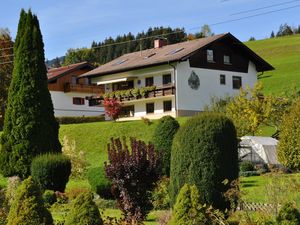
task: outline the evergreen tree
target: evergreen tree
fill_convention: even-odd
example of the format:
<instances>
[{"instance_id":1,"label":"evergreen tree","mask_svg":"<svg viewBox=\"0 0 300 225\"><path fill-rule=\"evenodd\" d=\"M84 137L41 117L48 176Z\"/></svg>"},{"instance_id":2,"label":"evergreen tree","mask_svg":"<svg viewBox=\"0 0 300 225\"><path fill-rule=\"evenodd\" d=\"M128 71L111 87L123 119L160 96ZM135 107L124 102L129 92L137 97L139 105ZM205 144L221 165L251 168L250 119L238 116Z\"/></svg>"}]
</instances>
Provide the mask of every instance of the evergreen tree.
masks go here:
<instances>
[{"instance_id":1,"label":"evergreen tree","mask_svg":"<svg viewBox=\"0 0 300 225\"><path fill-rule=\"evenodd\" d=\"M275 36L274 31L272 31L270 37L270 38L274 38Z\"/></svg>"},{"instance_id":2,"label":"evergreen tree","mask_svg":"<svg viewBox=\"0 0 300 225\"><path fill-rule=\"evenodd\" d=\"M30 165L34 156L48 152L61 152L61 145L58 139L58 130L59 126L54 116L54 112L50 94L47 85L47 74L44 55L44 47L37 17L29 10L27 13L22 9L20 16L17 35L14 47L14 65L12 81L9 90L7 107L5 116L3 133L1 137L0 166L1 173L5 176L17 175L23 178L27 177L30 173Z\"/></svg>"}]
</instances>

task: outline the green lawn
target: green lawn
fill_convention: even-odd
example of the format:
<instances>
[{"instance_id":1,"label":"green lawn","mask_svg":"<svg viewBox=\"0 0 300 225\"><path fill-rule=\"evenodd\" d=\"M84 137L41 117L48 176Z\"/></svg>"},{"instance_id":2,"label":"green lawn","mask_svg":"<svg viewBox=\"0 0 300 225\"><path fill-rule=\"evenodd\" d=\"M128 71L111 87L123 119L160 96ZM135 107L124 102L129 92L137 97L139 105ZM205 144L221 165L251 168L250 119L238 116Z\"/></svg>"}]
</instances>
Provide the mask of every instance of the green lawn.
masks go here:
<instances>
[{"instance_id":1,"label":"green lawn","mask_svg":"<svg viewBox=\"0 0 300 225\"><path fill-rule=\"evenodd\" d=\"M284 92L288 92L292 90L292 87L298 87L299 89L300 83L300 35L293 35L284 37L269 39L254 41L244 43L253 50L260 56L262 57L272 65L275 67L275 70L264 73L260 80L264 85L265 92L279 95Z\"/></svg>"},{"instance_id":2,"label":"green lawn","mask_svg":"<svg viewBox=\"0 0 300 225\"><path fill-rule=\"evenodd\" d=\"M246 202L267 203L270 201L267 194L270 190L266 187L270 184L273 174L264 174L266 175L247 177L241 177L241 190L243 194L243 198ZM282 174L278 175L280 184L274 183L276 188L279 190L277 194L278 199L280 197L286 201L295 201L300 208L300 192L297 187L296 190L290 189L296 183L300 184L300 173L296 174ZM290 181L288 184L288 179L295 179L296 182ZM283 189L280 192L280 186Z\"/></svg>"}]
</instances>

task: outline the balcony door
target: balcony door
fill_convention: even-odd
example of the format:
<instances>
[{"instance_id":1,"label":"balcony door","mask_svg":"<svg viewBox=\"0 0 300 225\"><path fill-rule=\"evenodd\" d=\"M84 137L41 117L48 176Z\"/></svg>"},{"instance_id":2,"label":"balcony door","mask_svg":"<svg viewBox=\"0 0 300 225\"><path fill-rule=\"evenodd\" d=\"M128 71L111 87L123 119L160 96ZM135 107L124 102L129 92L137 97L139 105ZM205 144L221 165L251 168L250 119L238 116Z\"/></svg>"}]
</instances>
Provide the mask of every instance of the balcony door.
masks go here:
<instances>
[{"instance_id":1,"label":"balcony door","mask_svg":"<svg viewBox=\"0 0 300 225\"><path fill-rule=\"evenodd\" d=\"M134 88L134 84L133 80L124 82L113 83L113 91L122 90L126 90Z\"/></svg>"}]
</instances>

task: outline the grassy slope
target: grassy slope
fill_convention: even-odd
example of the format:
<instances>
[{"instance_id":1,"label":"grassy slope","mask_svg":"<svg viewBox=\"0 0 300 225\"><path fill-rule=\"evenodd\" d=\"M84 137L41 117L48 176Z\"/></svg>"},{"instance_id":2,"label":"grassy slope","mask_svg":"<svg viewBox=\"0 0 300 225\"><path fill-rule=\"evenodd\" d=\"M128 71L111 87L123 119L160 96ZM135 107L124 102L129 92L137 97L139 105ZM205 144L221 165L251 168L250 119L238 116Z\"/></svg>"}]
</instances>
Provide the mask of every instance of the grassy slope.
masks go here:
<instances>
[{"instance_id":1,"label":"grassy slope","mask_svg":"<svg viewBox=\"0 0 300 225\"><path fill-rule=\"evenodd\" d=\"M104 163L107 159L107 143L109 143L111 137L135 137L142 140L147 141L145 142L151 141L152 136L158 121L155 121L149 126L145 124L141 121L133 121L129 122L106 122L88 123L82 124L62 125L60 129L60 139L62 140L65 135L72 140L76 140L76 150L78 151L82 150L86 152L86 156L87 160L90 165L90 168L103 167ZM71 180L68 185L69 188L75 186L88 187L86 180L81 181L77 181ZM186 118L179 118L179 122L182 124L188 119Z\"/></svg>"},{"instance_id":2,"label":"grassy slope","mask_svg":"<svg viewBox=\"0 0 300 225\"><path fill-rule=\"evenodd\" d=\"M278 38L268 39L256 41L246 42L245 44L270 63L274 66L276 70L264 73L260 81L264 83L265 93L280 94L284 92L289 91L294 87L300 87L300 35L294 35Z\"/></svg>"}]
</instances>

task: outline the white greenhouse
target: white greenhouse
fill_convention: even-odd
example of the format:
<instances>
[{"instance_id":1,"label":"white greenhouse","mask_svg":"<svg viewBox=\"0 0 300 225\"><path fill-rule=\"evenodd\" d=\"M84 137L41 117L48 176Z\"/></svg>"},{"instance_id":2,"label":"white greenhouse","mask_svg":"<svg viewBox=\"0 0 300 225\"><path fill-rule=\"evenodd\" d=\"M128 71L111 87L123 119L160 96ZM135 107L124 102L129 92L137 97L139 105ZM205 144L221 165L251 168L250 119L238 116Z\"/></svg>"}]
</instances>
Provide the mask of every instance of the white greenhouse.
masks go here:
<instances>
[{"instance_id":1,"label":"white greenhouse","mask_svg":"<svg viewBox=\"0 0 300 225\"><path fill-rule=\"evenodd\" d=\"M277 155L277 148L278 140L275 139L270 137L254 136L245 136L241 138L241 140L239 150L239 158L243 161L250 161L256 164L266 164L279 165L280 163L278 162Z\"/></svg>"}]
</instances>

